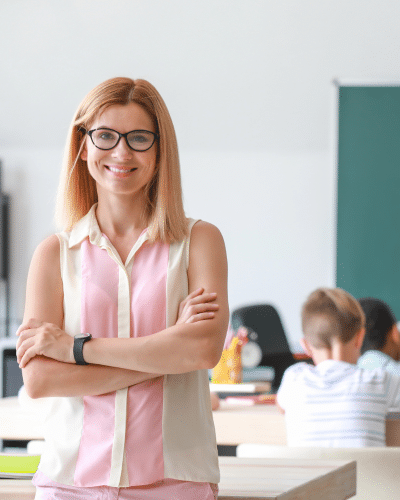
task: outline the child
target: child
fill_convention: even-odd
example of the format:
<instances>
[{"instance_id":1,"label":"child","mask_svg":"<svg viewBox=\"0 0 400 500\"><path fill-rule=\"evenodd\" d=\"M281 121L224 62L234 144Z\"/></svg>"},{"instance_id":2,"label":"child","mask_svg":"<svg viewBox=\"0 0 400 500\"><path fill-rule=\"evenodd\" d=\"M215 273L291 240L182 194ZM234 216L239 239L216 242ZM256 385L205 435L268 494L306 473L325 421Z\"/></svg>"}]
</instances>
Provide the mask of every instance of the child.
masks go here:
<instances>
[{"instance_id":1,"label":"child","mask_svg":"<svg viewBox=\"0 0 400 500\"><path fill-rule=\"evenodd\" d=\"M364 370L356 366L365 332L365 318L362 308L356 299L342 289L333 289L321 288L311 293L302 309L302 325L304 337L301 342L304 349L313 359L315 366L305 363L298 363L288 368L285 373L277 395L278 404L286 416L288 446L348 447L385 446L385 420L388 409L392 407L400 408L400 378L390 374L381 369Z\"/></svg>"},{"instance_id":2,"label":"child","mask_svg":"<svg viewBox=\"0 0 400 500\"><path fill-rule=\"evenodd\" d=\"M359 368L372 369L379 367L400 376L400 335L395 316L391 309L384 301L373 298L362 298L359 301L366 317L366 332L361 350L362 355L358 361Z\"/></svg>"}]
</instances>

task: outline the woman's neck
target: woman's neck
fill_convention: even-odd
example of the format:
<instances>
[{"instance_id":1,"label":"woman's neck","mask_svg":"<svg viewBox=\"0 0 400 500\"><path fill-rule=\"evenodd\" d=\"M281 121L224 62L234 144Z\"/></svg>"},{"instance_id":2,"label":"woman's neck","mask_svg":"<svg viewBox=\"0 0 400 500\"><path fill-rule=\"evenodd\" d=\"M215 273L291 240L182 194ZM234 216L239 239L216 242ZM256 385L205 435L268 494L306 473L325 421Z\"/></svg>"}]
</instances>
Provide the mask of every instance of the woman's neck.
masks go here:
<instances>
[{"instance_id":1,"label":"woman's neck","mask_svg":"<svg viewBox=\"0 0 400 500\"><path fill-rule=\"evenodd\" d=\"M115 237L122 238L133 233L141 233L147 227L148 223L145 217L144 208L145 204L141 195L134 198L130 197L125 199L121 196L107 197L99 195L98 205L96 211L96 215L101 231L111 239Z\"/></svg>"}]
</instances>

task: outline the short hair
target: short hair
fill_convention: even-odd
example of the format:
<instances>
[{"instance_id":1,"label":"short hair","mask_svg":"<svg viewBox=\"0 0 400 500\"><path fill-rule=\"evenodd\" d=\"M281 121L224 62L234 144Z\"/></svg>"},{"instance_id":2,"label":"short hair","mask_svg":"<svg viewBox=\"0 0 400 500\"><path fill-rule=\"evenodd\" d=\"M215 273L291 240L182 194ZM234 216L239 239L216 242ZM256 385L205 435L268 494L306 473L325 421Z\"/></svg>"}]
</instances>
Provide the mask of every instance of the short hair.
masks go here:
<instances>
[{"instance_id":1,"label":"short hair","mask_svg":"<svg viewBox=\"0 0 400 500\"><path fill-rule=\"evenodd\" d=\"M86 162L81 157L87 131L101 113L111 106L137 103L149 114L153 121L159 138L157 148L155 174L145 189L146 197L146 206L143 214L149 225L150 241L160 240L169 242L182 240L187 234L187 222L183 207L180 169L177 142L174 127L166 105L155 87L146 80L120 77L110 79L100 84L88 93L79 106L73 118L67 139L57 198L56 213L56 223L65 230L70 230L78 220L86 214L94 203L98 201L95 181L89 173Z\"/></svg>"},{"instance_id":2,"label":"short hair","mask_svg":"<svg viewBox=\"0 0 400 500\"><path fill-rule=\"evenodd\" d=\"M345 344L352 339L364 326L365 322L365 315L358 301L350 294L344 290L339 288L332 289L326 288L319 288L310 294L303 306L302 311L302 326L305 339L315 348L331 348L334 338Z\"/></svg>"},{"instance_id":3,"label":"short hair","mask_svg":"<svg viewBox=\"0 0 400 500\"><path fill-rule=\"evenodd\" d=\"M394 314L388 304L381 300L369 297L358 299L366 317L366 332L361 350L362 354L363 353L369 350L382 350L386 343L388 335L392 328L397 322Z\"/></svg>"}]
</instances>

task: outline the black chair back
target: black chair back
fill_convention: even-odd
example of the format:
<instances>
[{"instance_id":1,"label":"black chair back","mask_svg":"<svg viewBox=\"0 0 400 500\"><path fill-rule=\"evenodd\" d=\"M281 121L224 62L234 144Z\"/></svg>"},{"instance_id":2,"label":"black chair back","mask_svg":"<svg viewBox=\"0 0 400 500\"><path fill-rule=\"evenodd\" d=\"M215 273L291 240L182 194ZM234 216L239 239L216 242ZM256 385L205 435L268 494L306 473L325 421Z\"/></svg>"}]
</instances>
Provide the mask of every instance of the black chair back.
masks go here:
<instances>
[{"instance_id":1,"label":"black chair back","mask_svg":"<svg viewBox=\"0 0 400 500\"><path fill-rule=\"evenodd\" d=\"M241 326L245 326L256 332L258 337L256 341L262 350L263 356L259 366L268 366L273 368L275 373L272 383L272 391L276 392L281 382L284 371L296 361L291 352L283 327L280 317L274 306L267 304L254 305L246 306L236 309L232 312L231 319L232 328L236 331Z\"/></svg>"}]
</instances>

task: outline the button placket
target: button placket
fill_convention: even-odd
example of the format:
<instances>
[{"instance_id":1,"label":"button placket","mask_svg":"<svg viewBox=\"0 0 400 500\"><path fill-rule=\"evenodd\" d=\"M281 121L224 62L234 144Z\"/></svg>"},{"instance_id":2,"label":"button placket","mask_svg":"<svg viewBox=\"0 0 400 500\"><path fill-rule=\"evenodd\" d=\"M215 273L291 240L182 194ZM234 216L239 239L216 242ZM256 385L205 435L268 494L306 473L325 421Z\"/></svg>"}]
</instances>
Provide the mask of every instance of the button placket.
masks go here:
<instances>
[{"instance_id":1,"label":"button placket","mask_svg":"<svg viewBox=\"0 0 400 500\"><path fill-rule=\"evenodd\" d=\"M119 272L118 283L118 338L129 338L131 326L131 286L130 277L132 270L135 255L138 250L147 239L147 235L143 234L135 244L128 257L125 266L116 251L109 241L105 240L98 242L98 246L107 252L111 259L115 261L118 265ZM128 388L116 391L115 406L115 422L110 471L109 486L119 487L126 478L122 478L123 463L125 452L126 426L127 418L127 404Z\"/></svg>"}]
</instances>

